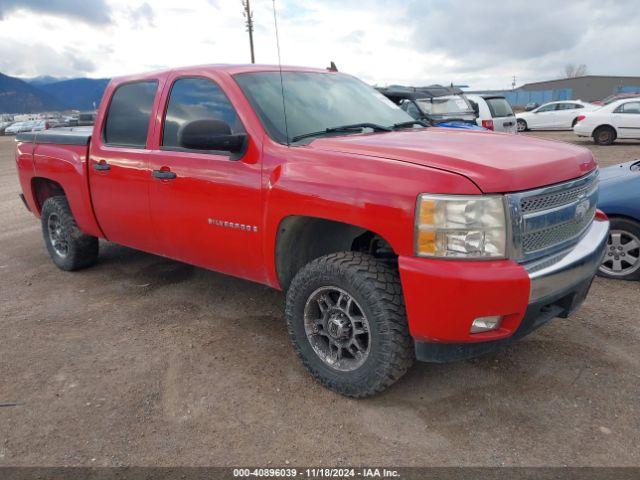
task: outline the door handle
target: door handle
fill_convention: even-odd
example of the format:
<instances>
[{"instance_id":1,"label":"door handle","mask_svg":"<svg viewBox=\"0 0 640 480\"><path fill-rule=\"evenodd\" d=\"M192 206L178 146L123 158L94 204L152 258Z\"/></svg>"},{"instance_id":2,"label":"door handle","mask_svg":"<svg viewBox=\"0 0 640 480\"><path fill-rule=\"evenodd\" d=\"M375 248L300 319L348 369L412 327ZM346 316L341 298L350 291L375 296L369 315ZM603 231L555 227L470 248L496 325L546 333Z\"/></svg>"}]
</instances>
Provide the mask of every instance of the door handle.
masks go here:
<instances>
[{"instance_id":1,"label":"door handle","mask_svg":"<svg viewBox=\"0 0 640 480\"><path fill-rule=\"evenodd\" d=\"M93 166L94 170L99 171L105 171L110 170L110 166L106 161L102 160L98 162L93 164Z\"/></svg>"},{"instance_id":2,"label":"door handle","mask_svg":"<svg viewBox=\"0 0 640 480\"><path fill-rule=\"evenodd\" d=\"M174 179L177 177L176 173L172 172L169 170L153 170L151 175L155 178L163 180L167 180Z\"/></svg>"}]
</instances>

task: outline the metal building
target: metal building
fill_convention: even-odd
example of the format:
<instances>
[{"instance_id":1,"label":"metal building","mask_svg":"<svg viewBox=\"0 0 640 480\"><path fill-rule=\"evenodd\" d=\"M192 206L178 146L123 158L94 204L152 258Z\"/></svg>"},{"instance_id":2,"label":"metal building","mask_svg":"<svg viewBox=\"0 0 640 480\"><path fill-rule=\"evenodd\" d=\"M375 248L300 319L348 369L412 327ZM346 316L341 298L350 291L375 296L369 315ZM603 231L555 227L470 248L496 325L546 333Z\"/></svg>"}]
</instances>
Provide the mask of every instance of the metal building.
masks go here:
<instances>
[{"instance_id":1,"label":"metal building","mask_svg":"<svg viewBox=\"0 0 640 480\"><path fill-rule=\"evenodd\" d=\"M593 101L600 100L610 95L618 93L640 93L640 76L610 76L586 75L586 76L530 83L521 86L513 90L508 90L473 92L466 93L487 93L504 95L513 106L523 106L532 101L540 104L552 101L576 99L587 101Z\"/></svg>"}]
</instances>

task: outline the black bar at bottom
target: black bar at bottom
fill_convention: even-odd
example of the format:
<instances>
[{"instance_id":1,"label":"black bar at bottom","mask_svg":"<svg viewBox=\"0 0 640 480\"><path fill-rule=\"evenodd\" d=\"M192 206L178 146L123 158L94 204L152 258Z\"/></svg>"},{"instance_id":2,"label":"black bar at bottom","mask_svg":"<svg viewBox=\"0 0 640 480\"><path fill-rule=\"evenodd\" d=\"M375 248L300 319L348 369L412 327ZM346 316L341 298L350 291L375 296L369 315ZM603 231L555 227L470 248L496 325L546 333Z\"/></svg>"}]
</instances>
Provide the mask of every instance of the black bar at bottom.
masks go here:
<instances>
[{"instance_id":1,"label":"black bar at bottom","mask_svg":"<svg viewBox=\"0 0 640 480\"><path fill-rule=\"evenodd\" d=\"M258 478L281 479L290 479L295 478L307 480L364 478L406 480L532 480L637 480L640 476L640 467L400 467L325 467L317 466L301 467L297 466L267 467L122 467L0 467L0 479L5 480L29 480L33 479L60 480L174 480L226 480Z\"/></svg>"}]
</instances>

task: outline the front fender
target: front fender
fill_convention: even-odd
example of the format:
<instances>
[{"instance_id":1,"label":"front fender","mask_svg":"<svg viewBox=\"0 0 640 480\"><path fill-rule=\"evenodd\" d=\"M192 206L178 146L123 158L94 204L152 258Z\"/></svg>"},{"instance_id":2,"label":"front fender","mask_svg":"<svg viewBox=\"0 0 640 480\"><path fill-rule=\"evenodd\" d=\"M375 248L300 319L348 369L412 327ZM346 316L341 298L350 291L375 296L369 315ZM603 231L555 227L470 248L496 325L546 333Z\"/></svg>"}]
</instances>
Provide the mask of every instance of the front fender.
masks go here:
<instances>
[{"instance_id":1,"label":"front fender","mask_svg":"<svg viewBox=\"0 0 640 480\"><path fill-rule=\"evenodd\" d=\"M278 226L283 219L289 216L309 216L344 223L374 232L385 239L397 255L413 255L414 245L414 220L417 197L420 193L481 194L480 190L466 177L450 172L392 160L336 152L314 151L310 149L273 145L266 148L263 156L265 185L263 191L264 219L264 242L265 262L269 284L278 286L275 262L275 254Z\"/></svg>"}]
</instances>

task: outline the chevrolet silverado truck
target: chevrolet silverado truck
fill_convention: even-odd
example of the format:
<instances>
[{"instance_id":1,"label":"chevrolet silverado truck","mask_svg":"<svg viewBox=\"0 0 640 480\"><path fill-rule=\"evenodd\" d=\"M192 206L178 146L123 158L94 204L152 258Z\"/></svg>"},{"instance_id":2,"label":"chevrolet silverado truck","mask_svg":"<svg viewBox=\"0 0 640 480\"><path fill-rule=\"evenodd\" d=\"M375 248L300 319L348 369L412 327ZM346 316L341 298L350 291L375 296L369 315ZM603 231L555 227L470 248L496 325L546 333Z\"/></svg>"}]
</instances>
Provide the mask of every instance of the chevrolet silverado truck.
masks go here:
<instances>
[{"instance_id":1,"label":"chevrolet silverado truck","mask_svg":"<svg viewBox=\"0 0 640 480\"><path fill-rule=\"evenodd\" d=\"M74 128L18 134L16 160L24 204L41 220L44 243L55 265L66 272L87 267L98 261L99 238L286 291L285 316L292 345L308 371L325 386L346 396L363 397L380 392L402 377L415 360L442 362L473 357L518 339L554 317L567 317L583 301L605 252L609 225L606 215L596 209L599 171L591 151L564 143L492 132L427 127L365 83L342 73L307 68L215 65L179 69L113 79L106 89L93 129Z\"/></svg>"}]
</instances>

